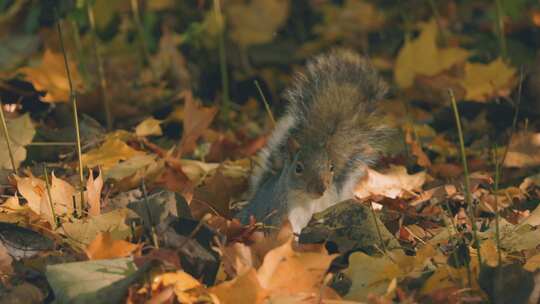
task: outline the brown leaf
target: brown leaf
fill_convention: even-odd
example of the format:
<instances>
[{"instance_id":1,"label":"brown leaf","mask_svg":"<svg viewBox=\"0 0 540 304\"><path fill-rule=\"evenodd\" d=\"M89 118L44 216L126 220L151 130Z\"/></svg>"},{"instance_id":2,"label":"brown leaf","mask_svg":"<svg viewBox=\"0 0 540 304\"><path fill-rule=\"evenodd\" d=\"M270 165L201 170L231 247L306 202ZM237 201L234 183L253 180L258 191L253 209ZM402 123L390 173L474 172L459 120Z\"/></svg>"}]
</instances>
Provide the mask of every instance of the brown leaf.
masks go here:
<instances>
[{"instance_id":1,"label":"brown leaf","mask_svg":"<svg viewBox=\"0 0 540 304\"><path fill-rule=\"evenodd\" d=\"M176 154L180 156L186 153L190 153L195 149L197 140L211 124L218 110L218 107L204 107L194 100L191 92L188 91L181 93L180 97L184 98L185 101L183 127L183 133L180 141L178 150Z\"/></svg>"},{"instance_id":2,"label":"brown leaf","mask_svg":"<svg viewBox=\"0 0 540 304\"><path fill-rule=\"evenodd\" d=\"M85 251L89 259L93 260L102 259L109 259L129 256L141 248L141 245L135 244L122 240L114 240L109 232L100 232L92 242L88 246Z\"/></svg>"}]
</instances>

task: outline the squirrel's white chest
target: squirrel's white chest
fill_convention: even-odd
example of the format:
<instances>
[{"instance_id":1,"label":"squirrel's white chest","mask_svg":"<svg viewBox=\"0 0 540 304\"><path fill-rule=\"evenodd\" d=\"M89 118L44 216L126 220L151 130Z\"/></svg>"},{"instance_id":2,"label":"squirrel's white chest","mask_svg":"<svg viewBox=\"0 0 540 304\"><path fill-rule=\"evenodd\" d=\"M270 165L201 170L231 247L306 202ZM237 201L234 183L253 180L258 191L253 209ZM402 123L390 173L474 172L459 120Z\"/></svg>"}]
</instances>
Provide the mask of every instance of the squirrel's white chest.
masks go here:
<instances>
[{"instance_id":1,"label":"squirrel's white chest","mask_svg":"<svg viewBox=\"0 0 540 304\"><path fill-rule=\"evenodd\" d=\"M294 233L300 233L303 228L307 225L313 214L322 211L331 206L339 202L339 198L335 187L331 187L333 188L328 189L322 197L315 199L294 199L289 201L296 202L289 205L288 212L288 218L291 224Z\"/></svg>"}]
</instances>

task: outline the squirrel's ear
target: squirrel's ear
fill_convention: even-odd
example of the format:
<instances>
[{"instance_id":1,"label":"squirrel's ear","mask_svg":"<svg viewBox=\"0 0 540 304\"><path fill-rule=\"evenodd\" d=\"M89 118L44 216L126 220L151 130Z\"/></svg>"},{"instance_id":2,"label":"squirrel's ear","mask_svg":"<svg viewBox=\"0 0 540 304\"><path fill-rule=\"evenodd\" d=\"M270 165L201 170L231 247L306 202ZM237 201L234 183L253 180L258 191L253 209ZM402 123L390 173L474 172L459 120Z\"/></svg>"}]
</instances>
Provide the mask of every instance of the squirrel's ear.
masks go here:
<instances>
[{"instance_id":1,"label":"squirrel's ear","mask_svg":"<svg viewBox=\"0 0 540 304\"><path fill-rule=\"evenodd\" d=\"M290 159L294 159L294 157L298 151L300 147L299 143L293 138L291 137L289 137L287 141L287 150L289 154L290 158Z\"/></svg>"}]
</instances>

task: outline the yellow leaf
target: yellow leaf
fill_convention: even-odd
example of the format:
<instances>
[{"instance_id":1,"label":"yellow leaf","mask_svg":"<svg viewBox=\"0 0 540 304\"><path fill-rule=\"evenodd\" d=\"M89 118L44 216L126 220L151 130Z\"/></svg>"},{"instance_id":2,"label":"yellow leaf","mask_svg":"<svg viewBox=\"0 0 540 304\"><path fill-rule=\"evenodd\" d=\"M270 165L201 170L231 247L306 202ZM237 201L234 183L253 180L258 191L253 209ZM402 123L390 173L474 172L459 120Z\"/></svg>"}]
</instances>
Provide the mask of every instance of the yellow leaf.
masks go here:
<instances>
[{"instance_id":1,"label":"yellow leaf","mask_svg":"<svg viewBox=\"0 0 540 304\"><path fill-rule=\"evenodd\" d=\"M138 151L132 148L122 141L115 138L109 138L100 147L82 155L82 161L84 166L92 168L100 166L99 167L105 172L123 160L126 160L136 156L144 155L144 152Z\"/></svg>"},{"instance_id":2,"label":"yellow leaf","mask_svg":"<svg viewBox=\"0 0 540 304\"><path fill-rule=\"evenodd\" d=\"M123 240L114 240L109 232L100 232L92 242L88 246L85 250L87 255L90 260L105 259L110 259L129 256L130 255L141 247L140 245L131 243Z\"/></svg>"},{"instance_id":3,"label":"yellow leaf","mask_svg":"<svg viewBox=\"0 0 540 304\"><path fill-rule=\"evenodd\" d=\"M290 0L252 0L247 2L243 1L229 1L225 7L226 11L227 21L231 27L231 35L232 39L245 48L250 45L266 43L271 41L274 37L276 32L284 23L289 14Z\"/></svg>"},{"instance_id":4,"label":"yellow leaf","mask_svg":"<svg viewBox=\"0 0 540 304\"><path fill-rule=\"evenodd\" d=\"M419 37L413 40L407 40L398 55L396 60L394 77L396 82L400 87L405 88L412 86L417 75L432 76L436 75L443 71L448 69L454 65L465 61L469 55L468 51L464 49L455 47L445 48L439 48L436 43L437 33L438 29L435 20L429 22L421 25L421 32Z\"/></svg>"},{"instance_id":5,"label":"yellow leaf","mask_svg":"<svg viewBox=\"0 0 540 304\"><path fill-rule=\"evenodd\" d=\"M135 128L135 132L137 136L141 136L141 137L153 135L159 136L162 135L162 131L160 125L162 120L158 120L153 118L148 118L143 121Z\"/></svg>"},{"instance_id":6,"label":"yellow leaf","mask_svg":"<svg viewBox=\"0 0 540 304\"><path fill-rule=\"evenodd\" d=\"M540 253L529 258L523 267L525 270L533 272L540 268Z\"/></svg>"},{"instance_id":7,"label":"yellow leaf","mask_svg":"<svg viewBox=\"0 0 540 304\"><path fill-rule=\"evenodd\" d=\"M14 160L15 166L18 168L21 162L25 160L27 152L25 146L31 143L35 133L35 129L30 118L29 114L25 114L17 118L7 120L7 126L9 133L10 144ZM2 132L0 132L0 169L12 170L12 166L10 158L9 152L5 138Z\"/></svg>"},{"instance_id":8,"label":"yellow leaf","mask_svg":"<svg viewBox=\"0 0 540 304\"><path fill-rule=\"evenodd\" d=\"M69 83L66 72L63 55L59 53L54 53L50 50L46 48L40 65L36 67L24 67L19 69L18 72L24 74L26 79L31 82L37 91L46 91L47 93L42 99L42 101L51 103L58 102L65 102L69 101L69 93L70 95ZM69 61L69 66L72 80L75 90L79 90L82 89L82 82L75 63Z\"/></svg>"},{"instance_id":9,"label":"yellow leaf","mask_svg":"<svg viewBox=\"0 0 540 304\"><path fill-rule=\"evenodd\" d=\"M497 96L508 96L515 81L516 72L515 68L509 66L500 58L499 58L488 64L474 63L466 63L465 68L465 74L464 79L460 82L466 91L466 95L465 99L482 102Z\"/></svg>"}]
</instances>

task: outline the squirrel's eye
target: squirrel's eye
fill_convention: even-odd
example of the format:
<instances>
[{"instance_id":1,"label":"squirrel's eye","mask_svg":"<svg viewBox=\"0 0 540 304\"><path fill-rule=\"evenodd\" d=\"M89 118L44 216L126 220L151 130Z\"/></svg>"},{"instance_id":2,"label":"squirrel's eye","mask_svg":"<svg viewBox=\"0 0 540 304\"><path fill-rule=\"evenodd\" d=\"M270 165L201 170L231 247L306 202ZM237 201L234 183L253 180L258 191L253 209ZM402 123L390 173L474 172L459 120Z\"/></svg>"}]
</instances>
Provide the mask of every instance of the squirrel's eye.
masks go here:
<instances>
[{"instance_id":1,"label":"squirrel's eye","mask_svg":"<svg viewBox=\"0 0 540 304\"><path fill-rule=\"evenodd\" d=\"M302 164L301 163L297 163L295 169L295 173L297 174L301 174L303 172L304 168Z\"/></svg>"}]
</instances>

